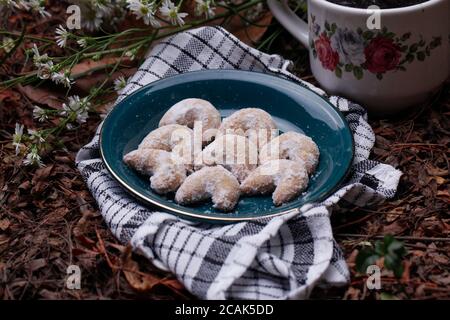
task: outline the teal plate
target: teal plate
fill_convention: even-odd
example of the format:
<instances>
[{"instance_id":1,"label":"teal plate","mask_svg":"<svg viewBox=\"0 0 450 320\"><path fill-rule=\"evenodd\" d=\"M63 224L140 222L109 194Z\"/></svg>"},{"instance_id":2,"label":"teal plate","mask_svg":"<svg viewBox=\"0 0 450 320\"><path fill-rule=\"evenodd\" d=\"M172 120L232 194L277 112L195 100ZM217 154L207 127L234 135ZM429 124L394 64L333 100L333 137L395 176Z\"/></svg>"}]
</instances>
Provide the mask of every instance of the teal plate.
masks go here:
<instances>
[{"instance_id":1,"label":"teal plate","mask_svg":"<svg viewBox=\"0 0 450 320\"><path fill-rule=\"evenodd\" d=\"M102 157L108 169L118 182L139 199L147 203L183 217L221 223L242 221L278 215L297 210L304 204L323 199L334 191L348 174L354 151L352 134L343 116L327 101L312 91L286 79L261 73L231 70L208 70L182 74L154 82L140 89L119 103L107 116L102 127L100 144ZM138 144L149 132L158 127L159 120L172 105L185 98L200 98L210 101L221 113L224 118L239 109L249 107L262 108L272 115L281 132L296 131L308 135L316 142L320 150L320 161L317 169L309 184L308 188L298 199L278 207L274 206L270 196L250 197L242 197L232 213L222 213L213 208L210 202L190 207L178 205L173 200L173 195L162 196L150 190L149 179L140 175L125 165L122 159L125 154L137 148Z\"/></svg>"}]
</instances>

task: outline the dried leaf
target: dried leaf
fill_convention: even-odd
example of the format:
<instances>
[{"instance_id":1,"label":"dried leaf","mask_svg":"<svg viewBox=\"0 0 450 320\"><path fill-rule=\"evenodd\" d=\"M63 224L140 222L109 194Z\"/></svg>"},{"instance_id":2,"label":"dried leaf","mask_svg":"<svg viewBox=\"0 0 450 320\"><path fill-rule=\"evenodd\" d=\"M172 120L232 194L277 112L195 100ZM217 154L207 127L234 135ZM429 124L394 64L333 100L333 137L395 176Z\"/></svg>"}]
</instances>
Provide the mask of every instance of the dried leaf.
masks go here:
<instances>
[{"instance_id":1,"label":"dried leaf","mask_svg":"<svg viewBox=\"0 0 450 320\"><path fill-rule=\"evenodd\" d=\"M123 264L123 272L127 281L134 290L142 292L148 291L152 289L156 285L160 283L160 279L149 274L143 273L139 271L139 267L137 262L132 259L131 250L129 247L127 254L125 256Z\"/></svg>"},{"instance_id":2,"label":"dried leaf","mask_svg":"<svg viewBox=\"0 0 450 320\"><path fill-rule=\"evenodd\" d=\"M39 292L39 293L42 298L49 300L59 300L61 299L61 295L59 293L50 291L46 289L44 289Z\"/></svg>"},{"instance_id":3,"label":"dried leaf","mask_svg":"<svg viewBox=\"0 0 450 320\"><path fill-rule=\"evenodd\" d=\"M392 223L388 225L383 227L383 234L391 234L396 235L401 233L406 230L407 226L406 226L401 222L397 220Z\"/></svg>"},{"instance_id":4,"label":"dried leaf","mask_svg":"<svg viewBox=\"0 0 450 320\"><path fill-rule=\"evenodd\" d=\"M254 21L256 25L247 25L242 19L238 17L234 17L229 25L227 25L227 29L243 42L249 45L253 45L259 41L267 30L267 26L269 26L273 18L273 17L270 11L267 11L258 21Z\"/></svg>"},{"instance_id":5,"label":"dried leaf","mask_svg":"<svg viewBox=\"0 0 450 320\"><path fill-rule=\"evenodd\" d=\"M2 231L6 231L10 225L11 224L10 219L9 221L6 217L5 219L0 220L0 228Z\"/></svg>"},{"instance_id":6,"label":"dried leaf","mask_svg":"<svg viewBox=\"0 0 450 320\"><path fill-rule=\"evenodd\" d=\"M169 279L161 281L161 285L162 284L178 291L181 291L185 289L183 285L176 279Z\"/></svg>"},{"instance_id":7,"label":"dried leaf","mask_svg":"<svg viewBox=\"0 0 450 320\"><path fill-rule=\"evenodd\" d=\"M221 25L246 44L251 45L259 41L267 30L273 18L273 17L270 11L265 11L250 24L239 16L235 16L227 21L227 23L223 24L223 19L218 19L210 22L209 25ZM189 0L184 3L183 7L185 12L189 14L187 21L191 21L196 17L195 12L195 8L196 4L194 0ZM227 11L227 9L218 7L215 14L218 15ZM241 16L245 16L246 12L241 12Z\"/></svg>"},{"instance_id":8,"label":"dried leaf","mask_svg":"<svg viewBox=\"0 0 450 320\"><path fill-rule=\"evenodd\" d=\"M36 271L46 266L47 265L47 261L45 259L41 258L40 259L36 259L28 263L28 269L32 272Z\"/></svg>"},{"instance_id":9,"label":"dried leaf","mask_svg":"<svg viewBox=\"0 0 450 320\"><path fill-rule=\"evenodd\" d=\"M449 171L447 170L441 169L436 167L431 164L427 164L425 168L426 168L427 173L432 176L445 176L449 174Z\"/></svg>"},{"instance_id":10,"label":"dried leaf","mask_svg":"<svg viewBox=\"0 0 450 320\"><path fill-rule=\"evenodd\" d=\"M33 187L32 189L32 193L38 193L43 191L48 184L49 182L47 178L48 178L53 168L53 164L48 166L44 167L37 170L33 176L32 183Z\"/></svg>"},{"instance_id":11,"label":"dried leaf","mask_svg":"<svg viewBox=\"0 0 450 320\"><path fill-rule=\"evenodd\" d=\"M20 99L20 95L18 92L11 90L5 90L0 88L0 102L2 102L7 99L16 101L17 103Z\"/></svg>"},{"instance_id":12,"label":"dried leaf","mask_svg":"<svg viewBox=\"0 0 450 320\"><path fill-rule=\"evenodd\" d=\"M358 289L353 287L350 287L347 291L344 296L344 300L359 300L359 297L361 293L361 290Z\"/></svg>"},{"instance_id":13,"label":"dried leaf","mask_svg":"<svg viewBox=\"0 0 450 320\"><path fill-rule=\"evenodd\" d=\"M446 276L433 276L433 274L430 278L435 282L438 284L446 286L450 286L450 275Z\"/></svg>"},{"instance_id":14,"label":"dried leaf","mask_svg":"<svg viewBox=\"0 0 450 320\"><path fill-rule=\"evenodd\" d=\"M20 91L32 101L39 104L48 106L55 109L60 109L65 99L63 94L58 92L52 91L50 89L42 87L35 87L28 85L24 87L18 86Z\"/></svg>"},{"instance_id":15,"label":"dried leaf","mask_svg":"<svg viewBox=\"0 0 450 320\"><path fill-rule=\"evenodd\" d=\"M99 60L86 59L77 64L71 69L71 73L72 77L80 76L80 74L90 75L90 74L99 70L104 71L107 66L113 66L120 61L121 65L126 65L130 66L130 59L125 57L121 58L122 57L106 57Z\"/></svg>"},{"instance_id":16,"label":"dried leaf","mask_svg":"<svg viewBox=\"0 0 450 320\"><path fill-rule=\"evenodd\" d=\"M403 263L404 270L402 275L401 280L404 283L409 283L410 279L410 272L411 262L407 260L406 259Z\"/></svg>"},{"instance_id":17,"label":"dried leaf","mask_svg":"<svg viewBox=\"0 0 450 320\"><path fill-rule=\"evenodd\" d=\"M97 72L95 73L84 77L77 80L74 85L77 89L87 92L92 88L99 85L105 81L108 77L107 72ZM135 74L138 68L129 68L127 69L122 69L113 73L110 77L108 81L109 83L121 76L127 78Z\"/></svg>"}]
</instances>

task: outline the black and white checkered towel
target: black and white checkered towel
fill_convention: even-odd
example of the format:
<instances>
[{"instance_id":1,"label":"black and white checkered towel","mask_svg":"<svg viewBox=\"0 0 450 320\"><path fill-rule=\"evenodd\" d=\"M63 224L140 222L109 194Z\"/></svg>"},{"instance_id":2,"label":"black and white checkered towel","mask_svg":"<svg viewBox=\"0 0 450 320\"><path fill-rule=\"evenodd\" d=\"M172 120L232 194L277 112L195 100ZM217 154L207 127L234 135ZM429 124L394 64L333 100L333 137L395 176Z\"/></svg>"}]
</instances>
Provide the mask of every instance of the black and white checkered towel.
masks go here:
<instances>
[{"instance_id":1,"label":"black and white checkered towel","mask_svg":"<svg viewBox=\"0 0 450 320\"><path fill-rule=\"evenodd\" d=\"M174 273L190 292L202 299L302 299L307 298L316 284L341 285L349 282L349 272L342 254L333 237L329 216L333 207L344 202L360 206L377 203L395 194L401 172L388 165L368 160L375 139L373 131L366 121L366 113L362 107L339 97L330 97L331 102L343 112L353 132L356 148L351 177L337 192L321 203L307 204L301 208L301 214L288 214L269 219L238 223L224 226L185 221L171 214L158 211L154 208L141 205L122 188L108 172L99 155L99 140L98 131L92 142L80 150L77 156L77 166L96 200L107 224L116 237L125 243L130 242L135 250L140 251L152 261L155 266ZM276 55L267 55L244 44L221 27L203 27L174 35L160 42L152 48L145 62L131 79L119 98L119 101L152 81L182 73L204 69L241 69L283 75L324 95L321 90L298 79L287 71L291 63Z\"/></svg>"}]
</instances>

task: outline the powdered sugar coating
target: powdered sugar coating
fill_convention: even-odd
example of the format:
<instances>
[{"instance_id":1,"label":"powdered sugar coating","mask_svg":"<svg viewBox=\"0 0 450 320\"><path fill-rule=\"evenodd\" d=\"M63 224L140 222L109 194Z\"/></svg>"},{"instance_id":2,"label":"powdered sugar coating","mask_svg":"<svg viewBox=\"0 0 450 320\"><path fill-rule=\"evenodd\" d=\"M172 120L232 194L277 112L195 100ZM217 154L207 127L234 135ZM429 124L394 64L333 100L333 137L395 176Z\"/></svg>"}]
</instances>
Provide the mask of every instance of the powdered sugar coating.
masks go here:
<instances>
[{"instance_id":1,"label":"powdered sugar coating","mask_svg":"<svg viewBox=\"0 0 450 320\"><path fill-rule=\"evenodd\" d=\"M261 148L259 155L259 162L263 164L271 160L284 159L303 162L309 175L313 173L319 161L320 152L318 147L314 141L309 137L297 132L286 132L275 138Z\"/></svg>"},{"instance_id":2,"label":"powdered sugar coating","mask_svg":"<svg viewBox=\"0 0 450 320\"><path fill-rule=\"evenodd\" d=\"M187 177L176 193L175 200L178 204L187 205L202 202L211 199L215 208L222 211L231 211L236 205L240 197L239 182L230 172L221 166L214 166L212 167L205 167Z\"/></svg>"},{"instance_id":3,"label":"powdered sugar coating","mask_svg":"<svg viewBox=\"0 0 450 320\"><path fill-rule=\"evenodd\" d=\"M270 114L263 110L258 108L244 108L234 113L230 116L223 120L218 132L217 136L228 134L235 134L244 136L259 147L265 144L273 138L273 136L277 131L277 127Z\"/></svg>"},{"instance_id":4,"label":"powdered sugar coating","mask_svg":"<svg viewBox=\"0 0 450 320\"><path fill-rule=\"evenodd\" d=\"M303 162L281 159L270 160L253 171L250 174L241 184L241 193L248 195L265 195L273 192L272 197L273 201L276 206L286 203L292 200L296 197L300 195L302 191L306 189L309 182L308 175Z\"/></svg>"},{"instance_id":5,"label":"powdered sugar coating","mask_svg":"<svg viewBox=\"0 0 450 320\"><path fill-rule=\"evenodd\" d=\"M186 170L184 166L173 162L171 153L163 150L149 149L137 149L125 155L123 159L125 163L139 172L144 175L151 176L150 180L151 188L160 194L164 194L176 191L178 188L186 178Z\"/></svg>"},{"instance_id":6,"label":"powdered sugar coating","mask_svg":"<svg viewBox=\"0 0 450 320\"><path fill-rule=\"evenodd\" d=\"M142 141L137 148L144 149L142 148L151 149L156 149L168 151L172 151L175 146L179 144L192 144L193 133L191 129L185 126L177 124L170 124L158 128L150 132Z\"/></svg>"},{"instance_id":7,"label":"powdered sugar coating","mask_svg":"<svg viewBox=\"0 0 450 320\"><path fill-rule=\"evenodd\" d=\"M184 164L189 173L193 171L194 149L194 140L193 130L185 126L176 124L165 125L150 132L142 141L139 145L137 149L157 149L172 152L172 160L178 164Z\"/></svg>"},{"instance_id":8,"label":"powdered sugar coating","mask_svg":"<svg viewBox=\"0 0 450 320\"><path fill-rule=\"evenodd\" d=\"M258 159L258 151L256 145L249 141L246 137L233 134L227 134L216 138L216 140L210 144L196 157L195 166L196 171L205 166L210 166L221 165L228 170L241 182L247 177L249 173L257 167Z\"/></svg>"},{"instance_id":9,"label":"powdered sugar coating","mask_svg":"<svg viewBox=\"0 0 450 320\"><path fill-rule=\"evenodd\" d=\"M181 101L172 106L164 115L161 119L159 125L160 127L171 124L185 125L193 130L195 122L200 121L202 122L203 141L210 141L215 135L215 129L219 128L221 121L221 117L219 111L209 102L205 100L193 98L189 98Z\"/></svg>"}]
</instances>

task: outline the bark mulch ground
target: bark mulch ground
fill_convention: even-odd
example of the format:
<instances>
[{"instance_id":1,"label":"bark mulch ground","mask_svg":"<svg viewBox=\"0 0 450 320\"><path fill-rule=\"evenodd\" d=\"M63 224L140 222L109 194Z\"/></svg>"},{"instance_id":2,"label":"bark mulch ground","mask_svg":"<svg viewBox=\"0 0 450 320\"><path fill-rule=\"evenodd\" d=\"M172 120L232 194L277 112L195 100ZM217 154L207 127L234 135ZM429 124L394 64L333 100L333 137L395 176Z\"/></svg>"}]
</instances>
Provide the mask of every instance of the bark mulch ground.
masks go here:
<instances>
[{"instance_id":1,"label":"bark mulch ground","mask_svg":"<svg viewBox=\"0 0 450 320\"><path fill-rule=\"evenodd\" d=\"M146 259L130 252L129 248L119 243L107 229L90 194L74 165L74 158L79 148L90 140L101 118L94 113L80 129L68 132L61 137L67 149L52 151L44 159L48 166L40 169L25 167L15 158L11 141L15 123L20 122L31 128L35 126L32 116L32 102L24 90L13 88L0 93L0 298L5 299L187 299L193 298L172 275L157 271ZM344 288L328 290L318 289L314 291L312 298L348 299L450 299L450 280L449 149L450 83L447 84L434 99L416 109L386 120L370 120L378 139L371 158L393 165L404 172L396 198L380 206L368 208L355 208L345 212L336 212L333 216L334 234L345 253L352 275L351 284ZM404 273L397 279L391 271L382 271L382 289L368 290L365 283L367 277L356 272L355 259L362 243L373 242L389 233L403 243L408 252L403 261ZM304 79L314 81L309 71L306 51L284 31L268 50L284 54L296 62L296 73ZM78 265L82 272L81 290L71 290L65 288L68 265ZM14 63L10 60L0 68L3 76Z\"/></svg>"}]
</instances>

